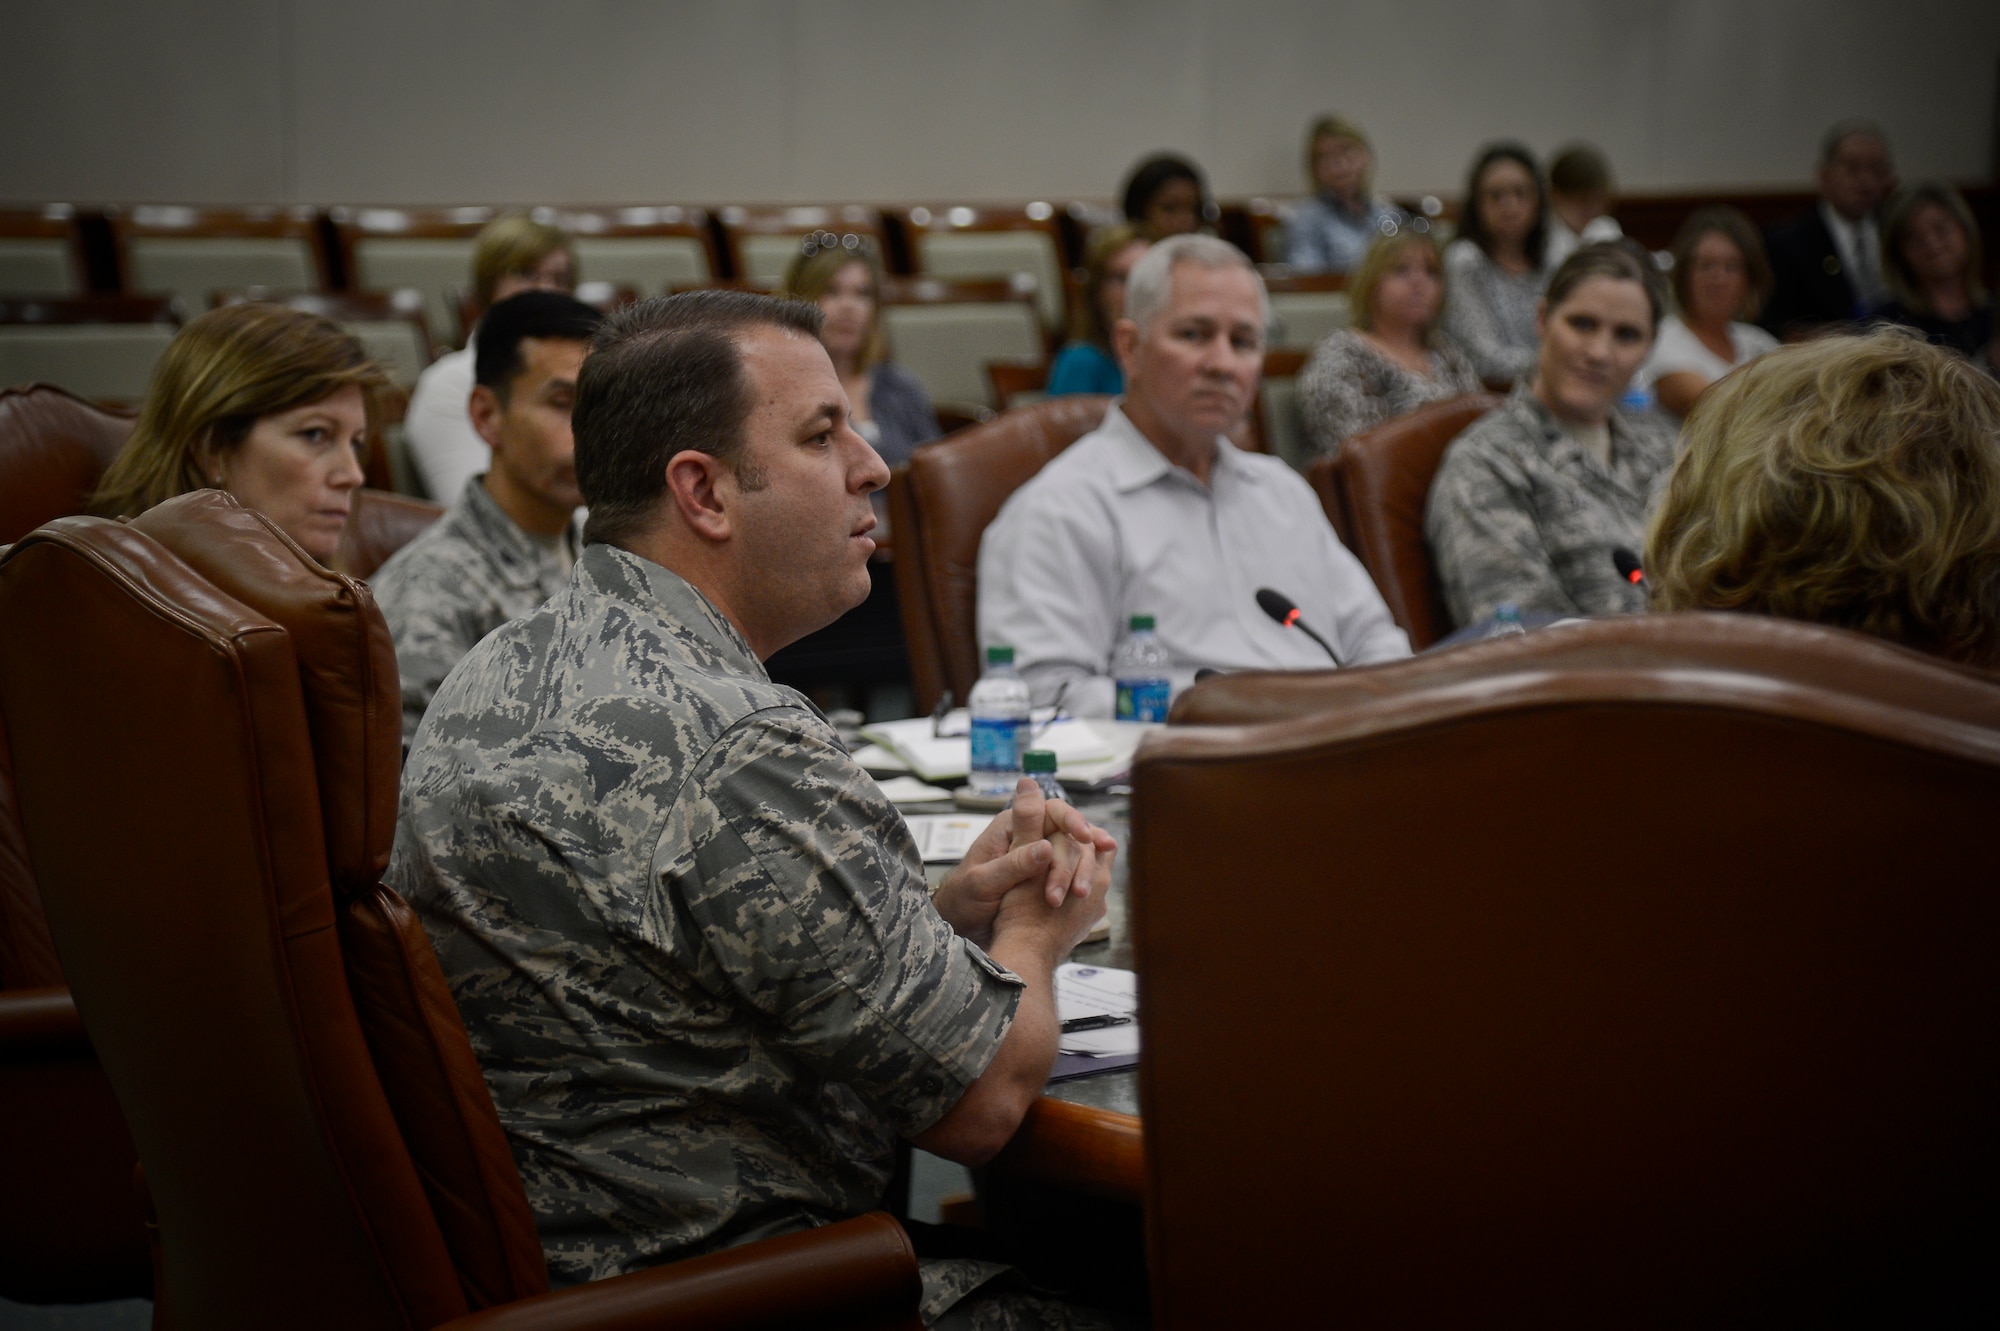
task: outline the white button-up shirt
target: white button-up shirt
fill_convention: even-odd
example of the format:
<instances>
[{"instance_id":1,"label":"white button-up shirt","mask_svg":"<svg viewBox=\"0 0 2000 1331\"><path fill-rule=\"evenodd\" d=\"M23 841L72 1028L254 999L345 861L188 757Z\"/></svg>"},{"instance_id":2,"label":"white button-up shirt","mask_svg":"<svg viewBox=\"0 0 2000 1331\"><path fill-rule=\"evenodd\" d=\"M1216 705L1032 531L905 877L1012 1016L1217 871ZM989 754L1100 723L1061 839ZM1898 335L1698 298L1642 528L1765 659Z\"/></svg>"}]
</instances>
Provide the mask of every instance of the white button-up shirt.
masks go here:
<instances>
[{"instance_id":1,"label":"white button-up shirt","mask_svg":"<svg viewBox=\"0 0 2000 1331\"><path fill-rule=\"evenodd\" d=\"M1344 664L1357 664L1406 657L1411 649L1364 568L1339 542L1309 485L1280 459L1243 452L1219 436L1207 486L1156 449L1114 403L1101 426L1065 451L1010 497L984 535L978 564L978 614L981 645L1009 644L1038 704L1047 704L1066 682L1065 710L1085 716L1110 716L1113 702L1112 657L1132 614L1153 614L1161 642L1171 654L1174 689L1184 688L1200 669L1313 668L1332 664L1311 638L1268 619L1255 601L1258 588L1271 587L1296 600L1303 620L1331 642Z\"/></svg>"}]
</instances>

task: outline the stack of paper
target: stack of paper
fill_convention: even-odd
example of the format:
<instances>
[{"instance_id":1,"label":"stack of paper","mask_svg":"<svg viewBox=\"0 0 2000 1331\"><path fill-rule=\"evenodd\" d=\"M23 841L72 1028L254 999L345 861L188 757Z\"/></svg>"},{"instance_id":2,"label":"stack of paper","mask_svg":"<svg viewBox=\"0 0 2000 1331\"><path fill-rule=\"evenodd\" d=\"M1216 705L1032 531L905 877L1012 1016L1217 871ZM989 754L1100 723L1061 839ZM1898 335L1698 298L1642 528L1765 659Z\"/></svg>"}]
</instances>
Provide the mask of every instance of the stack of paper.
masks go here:
<instances>
[{"instance_id":1,"label":"stack of paper","mask_svg":"<svg viewBox=\"0 0 2000 1331\"><path fill-rule=\"evenodd\" d=\"M904 815L924 862L955 863L962 859L972 843L995 818L991 813L962 813L946 815Z\"/></svg>"},{"instance_id":2,"label":"stack of paper","mask_svg":"<svg viewBox=\"0 0 2000 1331\"><path fill-rule=\"evenodd\" d=\"M1136 974L1131 970L1066 963L1056 970L1055 985L1059 1020L1065 1023L1081 1022L1094 1017L1131 1018L1118 1024L1061 1034L1059 1050L1063 1055L1086 1055L1096 1059L1122 1057L1127 1063L1139 1054L1140 1036L1137 1014Z\"/></svg>"},{"instance_id":3,"label":"stack of paper","mask_svg":"<svg viewBox=\"0 0 2000 1331\"><path fill-rule=\"evenodd\" d=\"M961 708L947 715L938 727L927 717L880 723L864 728L860 734L872 744L855 755L862 766L875 773L906 769L924 781L938 784L961 782L970 772L968 714ZM1038 718L1031 747L1049 749L1058 756L1058 780L1084 785L1096 784L1128 770L1141 737L1152 727L1144 724L1067 717L1051 722Z\"/></svg>"}]
</instances>

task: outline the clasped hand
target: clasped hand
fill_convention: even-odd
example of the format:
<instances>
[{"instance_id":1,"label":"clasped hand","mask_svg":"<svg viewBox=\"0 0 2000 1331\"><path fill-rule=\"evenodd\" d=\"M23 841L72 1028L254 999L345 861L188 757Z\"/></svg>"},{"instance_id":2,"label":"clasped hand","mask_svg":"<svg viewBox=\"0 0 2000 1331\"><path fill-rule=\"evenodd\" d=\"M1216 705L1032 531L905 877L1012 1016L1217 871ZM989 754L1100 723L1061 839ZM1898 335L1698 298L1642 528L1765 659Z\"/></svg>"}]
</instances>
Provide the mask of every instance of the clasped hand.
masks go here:
<instances>
[{"instance_id":1,"label":"clasped hand","mask_svg":"<svg viewBox=\"0 0 2000 1331\"><path fill-rule=\"evenodd\" d=\"M959 934L986 948L991 944L997 922L1005 915L1009 921L1053 930L1065 953L1102 918L1116 854L1116 840L1067 803L1045 799L1031 778L1018 784L1011 806L996 817L941 884L934 898L937 909Z\"/></svg>"}]
</instances>

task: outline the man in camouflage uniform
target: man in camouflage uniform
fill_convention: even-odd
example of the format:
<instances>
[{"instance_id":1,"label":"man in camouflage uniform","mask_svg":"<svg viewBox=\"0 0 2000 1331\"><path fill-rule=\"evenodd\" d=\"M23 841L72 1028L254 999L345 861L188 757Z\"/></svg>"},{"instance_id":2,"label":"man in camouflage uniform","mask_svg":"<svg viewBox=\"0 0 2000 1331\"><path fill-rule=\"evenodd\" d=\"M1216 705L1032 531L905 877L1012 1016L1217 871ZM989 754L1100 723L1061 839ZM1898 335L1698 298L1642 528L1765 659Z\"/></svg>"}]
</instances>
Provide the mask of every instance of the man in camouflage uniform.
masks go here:
<instances>
[{"instance_id":1,"label":"man in camouflage uniform","mask_svg":"<svg viewBox=\"0 0 2000 1331\"><path fill-rule=\"evenodd\" d=\"M805 698L768 680L759 660L865 598L872 492L888 479L878 455L853 430L811 307L728 291L637 305L612 317L582 371L575 415L579 480L591 509L585 547L568 588L475 646L439 691L405 768L396 850L386 878L423 916L512 1141L554 1281L571 1284L860 1213L880 1205L897 1136L966 1164L988 1159L1011 1135L1044 1082L1057 1045L1052 970L1101 915L1113 843L1072 810L1024 790L931 897L908 829ZM996 1268L951 1260L926 1263L926 1315L935 1316ZM1019 1300L974 1298L1004 1319Z\"/></svg>"},{"instance_id":2,"label":"man in camouflage uniform","mask_svg":"<svg viewBox=\"0 0 2000 1331\"><path fill-rule=\"evenodd\" d=\"M405 746L409 746L439 684L471 647L495 628L536 608L566 583L577 554L574 514L579 505L570 417L578 372L602 314L567 295L537 289L496 302L481 321L469 415L474 428L492 449L491 467L473 480L446 514L389 560L370 583L395 641L402 689Z\"/></svg>"}]
</instances>

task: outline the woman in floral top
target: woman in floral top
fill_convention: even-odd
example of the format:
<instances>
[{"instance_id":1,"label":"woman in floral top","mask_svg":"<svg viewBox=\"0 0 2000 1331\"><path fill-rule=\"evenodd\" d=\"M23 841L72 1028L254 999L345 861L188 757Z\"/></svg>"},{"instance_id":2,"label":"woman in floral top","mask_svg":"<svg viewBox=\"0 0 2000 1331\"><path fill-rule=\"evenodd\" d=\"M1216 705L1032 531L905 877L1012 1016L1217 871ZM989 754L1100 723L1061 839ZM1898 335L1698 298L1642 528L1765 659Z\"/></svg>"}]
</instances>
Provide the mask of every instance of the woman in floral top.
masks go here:
<instances>
[{"instance_id":1,"label":"woman in floral top","mask_svg":"<svg viewBox=\"0 0 2000 1331\"><path fill-rule=\"evenodd\" d=\"M1445 294L1443 267L1437 247L1428 235L1403 230L1375 241L1349 287L1354 326L1334 333L1320 345L1302 373L1298 387L1304 423L1318 455L1331 455L1350 437L1429 402L1480 390L1480 381L1467 357L1437 329Z\"/></svg>"}]
</instances>

